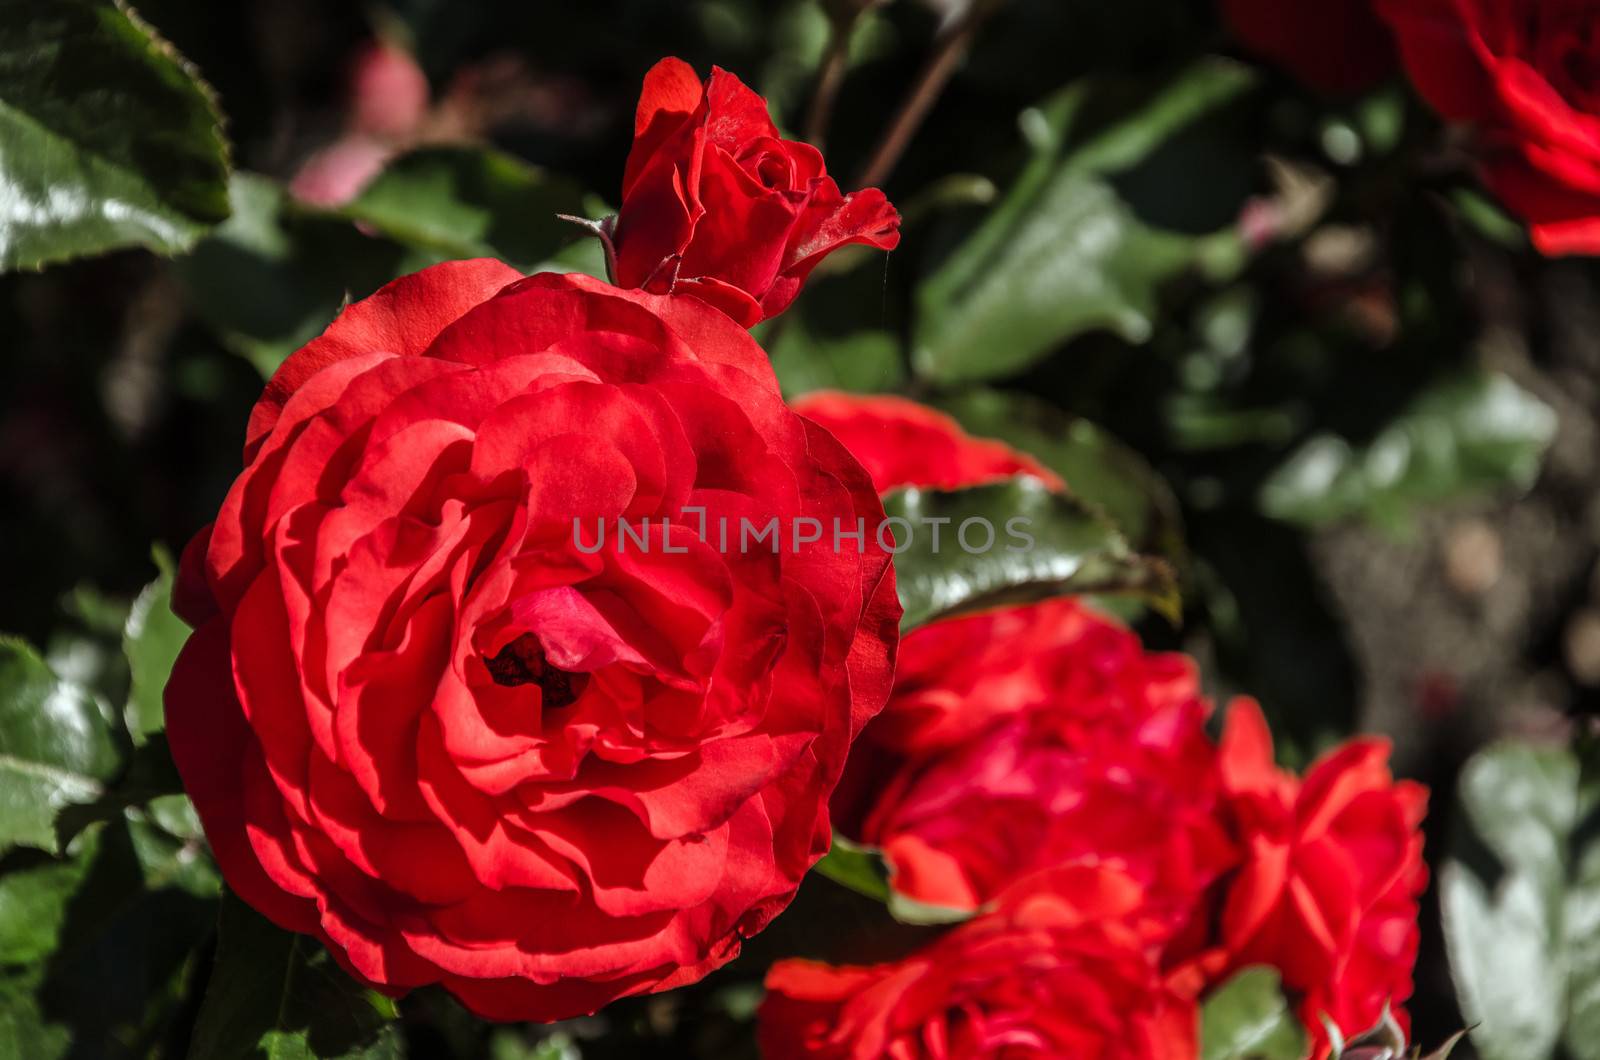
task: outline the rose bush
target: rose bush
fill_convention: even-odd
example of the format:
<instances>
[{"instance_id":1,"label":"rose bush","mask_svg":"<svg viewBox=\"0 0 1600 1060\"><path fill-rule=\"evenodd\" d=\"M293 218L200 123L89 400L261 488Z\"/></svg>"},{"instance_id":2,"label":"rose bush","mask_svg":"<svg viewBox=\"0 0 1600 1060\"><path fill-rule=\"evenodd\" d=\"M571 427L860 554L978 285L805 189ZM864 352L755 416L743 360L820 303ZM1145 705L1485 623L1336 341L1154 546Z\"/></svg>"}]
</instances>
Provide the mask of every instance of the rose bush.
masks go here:
<instances>
[{"instance_id":1,"label":"rose bush","mask_svg":"<svg viewBox=\"0 0 1600 1060\"><path fill-rule=\"evenodd\" d=\"M1448 120L1470 124L1477 132L1484 180L1509 208L1529 222L1534 244L1545 254L1600 254L1600 27L1595 4L1581 0L1524 4L1503 0L1378 0L1378 9L1393 28L1408 72L1417 89Z\"/></svg>"},{"instance_id":2,"label":"rose bush","mask_svg":"<svg viewBox=\"0 0 1600 1060\"><path fill-rule=\"evenodd\" d=\"M731 73L717 68L703 84L689 64L669 57L647 74L637 109L634 142L627 161L614 233L617 282L624 287L695 296L711 303L747 327L779 313L792 302L812 269L831 251L855 242L889 250L899 243L899 216L880 191L872 188L845 195L827 173L821 153L807 143L783 140L769 117L765 101Z\"/></svg>"},{"instance_id":3,"label":"rose bush","mask_svg":"<svg viewBox=\"0 0 1600 1060\"><path fill-rule=\"evenodd\" d=\"M1397 61L1393 40L1373 9L1373 0L1325 0L1313 3L1295 3L1282 0L1222 0L1222 11L1236 37L1252 51L1277 64L1313 89L1332 95L1348 95L1371 87L1396 69Z\"/></svg>"},{"instance_id":4,"label":"rose bush","mask_svg":"<svg viewBox=\"0 0 1600 1060\"><path fill-rule=\"evenodd\" d=\"M1324 1016L1349 1034L1374 1026L1388 1004L1403 1027L1409 1026L1403 1003L1410 995L1419 938L1417 901L1427 882L1420 829L1428 794L1420 784L1394 780L1387 766L1387 741L1362 737L1343 744L1314 763L1302 780L1274 766L1272 737L1256 704L1244 699L1231 708L1220 750L1225 814L1242 850L1242 862L1222 888L1216 931L1207 950L1187 961L1187 972L1216 981L1249 964L1269 964L1279 969L1313 1038L1313 1056L1327 1054Z\"/></svg>"},{"instance_id":5,"label":"rose bush","mask_svg":"<svg viewBox=\"0 0 1600 1060\"><path fill-rule=\"evenodd\" d=\"M1151 962L1142 917L1143 895L1136 882L1106 867L1077 866L1033 876L1004 893L992 914L965 924L902 962L869 967L835 967L808 961L779 961L767 975L767 997L760 1011L759 1035L766 1060L809 1058L856 1060L968 1057L1096 1057L1105 1060L1191 1060L1198 1055L1198 1019L1194 1003L1171 990Z\"/></svg>"},{"instance_id":6,"label":"rose bush","mask_svg":"<svg viewBox=\"0 0 1600 1060\"><path fill-rule=\"evenodd\" d=\"M699 301L617 289L581 276L522 276L491 260L440 265L397 281L346 312L274 374L249 419L244 466L214 523L186 549L174 600L195 628L165 692L170 747L230 887L282 926L319 937L350 972L391 993L438 982L489 1018L554 1019L591 1011L616 997L683 984L728 960L783 907L829 840L827 801L852 738L885 701L900 614L887 554L825 546L720 551L694 533L698 508L709 518L880 520L883 510L863 469L828 434L785 408L763 352L741 327ZM646 543L589 551L574 522L623 519L641 528Z\"/></svg>"}]
</instances>

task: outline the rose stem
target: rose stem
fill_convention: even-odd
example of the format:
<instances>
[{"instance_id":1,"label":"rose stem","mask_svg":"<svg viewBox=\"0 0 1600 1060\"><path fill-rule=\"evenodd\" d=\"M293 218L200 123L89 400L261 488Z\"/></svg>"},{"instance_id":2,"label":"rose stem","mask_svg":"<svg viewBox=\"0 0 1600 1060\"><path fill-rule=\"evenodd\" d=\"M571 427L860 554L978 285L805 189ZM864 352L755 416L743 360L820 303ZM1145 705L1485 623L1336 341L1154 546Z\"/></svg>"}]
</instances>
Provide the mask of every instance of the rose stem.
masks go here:
<instances>
[{"instance_id":1,"label":"rose stem","mask_svg":"<svg viewBox=\"0 0 1600 1060\"><path fill-rule=\"evenodd\" d=\"M858 13L831 19L827 49L819 69L816 87L808 111L805 128L805 139L819 150L823 150L826 134L847 68L851 39L859 18Z\"/></svg>"},{"instance_id":2,"label":"rose stem","mask_svg":"<svg viewBox=\"0 0 1600 1060\"><path fill-rule=\"evenodd\" d=\"M941 28L935 40L935 48L897 112L876 152L855 183L857 187L880 186L893 170L910 141L964 57L981 25L1005 0L971 0L966 8Z\"/></svg>"}]
</instances>

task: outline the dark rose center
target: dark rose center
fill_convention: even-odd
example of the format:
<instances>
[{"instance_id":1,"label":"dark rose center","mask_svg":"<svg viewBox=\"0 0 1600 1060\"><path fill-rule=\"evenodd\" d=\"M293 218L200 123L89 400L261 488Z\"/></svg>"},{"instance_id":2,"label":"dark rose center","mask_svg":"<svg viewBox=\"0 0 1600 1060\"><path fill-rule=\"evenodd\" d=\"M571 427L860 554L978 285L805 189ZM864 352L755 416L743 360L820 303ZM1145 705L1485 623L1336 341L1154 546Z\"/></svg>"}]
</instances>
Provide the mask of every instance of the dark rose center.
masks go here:
<instances>
[{"instance_id":1,"label":"dark rose center","mask_svg":"<svg viewBox=\"0 0 1600 1060\"><path fill-rule=\"evenodd\" d=\"M787 189L790 174L787 160L773 153L764 153L755 161L754 174L763 186L769 189Z\"/></svg>"},{"instance_id":2,"label":"dark rose center","mask_svg":"<svg viewBox=\"0 0 1600 1060\"><path fill-rule=\"evenodd\" d=\"M514 687L532 683L540 687L544 707L561 708L571 705L581 696L589 680L589 674L564 671L549 664L536 637L531 633L521 635L503 648L494 658L485 660L485 664L493 680L501 686Z\"/></svg>"}]
</instances>

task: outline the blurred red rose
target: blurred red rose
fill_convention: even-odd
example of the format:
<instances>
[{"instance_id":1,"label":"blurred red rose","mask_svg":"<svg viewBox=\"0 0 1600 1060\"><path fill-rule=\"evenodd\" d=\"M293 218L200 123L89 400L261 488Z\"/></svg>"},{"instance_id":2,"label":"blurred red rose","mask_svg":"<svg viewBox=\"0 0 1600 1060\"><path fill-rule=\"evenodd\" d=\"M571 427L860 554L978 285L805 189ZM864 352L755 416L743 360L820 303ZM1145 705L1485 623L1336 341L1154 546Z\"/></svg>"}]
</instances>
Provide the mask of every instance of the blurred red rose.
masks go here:
<instances>
[{"instance_id":1,"label":"blurred red rose","mask_svg":"<svg viewBox=\"0 0 1600 1060\"><path fill-rule=\"evenodd\" d=\"M1373 0L1222 0L1222 10L1235 35L1252 51L1277 64L1311 88L1330 95L1350 95L1371 87L1396 69L1395 48L1387 30L1373 9Z\"/></svg>"},{"instance_id":2,"label":"blurred red rose","mask_svg":"<svg viewBox=\"0 0 1600 1060\"><path fill-rule=\"evenodd\" d=\"M1226 812L1244 853L1243 864L1225 887L1214 948L1190 962L1190 969L1215 982L1250 964L1269 964L1279 969L1316 1044L1314 1056L1326 1053L1323 1015L1352 1035L1376 1024L1387 1002L1403 1026L1408 1022L1401 1004L1410 996L1418 942L1418 899L1427 881L1420 827L1426 808L1427 790L1414 783L1394 780L1387 766L1388 743L1378 738L1355 738L1317 761L1301 780L1274 767L1271 735L1257 705L1244 699L1230 709L1221 748L1221 770Z\"/></svg>"},{"instance_id":3,"label":"blurred red rose","mask_svg":"<svg viewBox=\"0 0 1600 1060\"><path fill-rule=\"evenodd\" d=\"M815 392L793 402L793 409L827 429L863 464L880 493L906 486L945 489L956 489L1027 474L1059 489L1063 485L1059 477L1031 457L999 442L970 436L949 416L907 399L882 395L865 396L834 392Z\"/></svg>"},{"instance_id":4,"label":"blurred red rose","mask_svg":"<svg viewBox=\"0 0 1600 1060\"><path fill-rule=\"evenodd\" d=\"M349 310L276 372L250 418L243 471L213 524L184 553L176 605L196 626L166 690L170 747L230 887L280 925L319 937L348 970L390 993L439 982L487 1018L551 1020L591 1011L616 997L688 983L728 960L785 905L830 838L827 799L852 738L884 702L891 676L899 610L887 554L811 545L782 551L715 549L695 533L694 506L716 517L882 519L882 508L864 471L825 432L786 409L764 354L744 330L699 301L620 290L580 276L522 276L495 261L446 263L397 281ZM648 521L648 545L587 551L573 521Z\"/></svg>"},{"instance_id":5,"label":"blurred red rose","mask_svg":"<svg viewBox=\"0 0 1600 1060\"><path fill-rule=\"evenodd\" d=\"M1392 26L1412 81L1424 97L1448 120L1473 124L1478 133L1485 181L1510 209L1529 221L1534 244L1545 254L1600 254L1600 30L1600 10L1589 0L1513 3L1502 0L1378 0L1379 11Z\"/></svg>"},{"instance_id":6,"label":"blurred red rose","mask_svg":"<svg viewBox=\"0 0 1600 1060\"><path fill-rule=\"evenodd\" d=\"M1031 877L999 898L993 912L965 924L900 963L837 967L801 960L780 961L768 972L766 997L759 1014L758 1036L766 1060L905 1060L1021 1056L1126 1060L1191 1060L1198 1055L1198 1016L1193 1002L1169 990L1150 961L1139 917L1144 897L1135 881L1104 867L1074 866Z\"/></svg>"},{"instance_id":7,"label":"blurred red rose","mask_svg":"<svg viewBox=\"0 0 1600 1060\"><path fill-rule=\"evenodd\" d=\"M692 294L714 305L747 327L785 310L810 272L830 251L858 242L887 250L899 243L898 215L879 189L866 189L845 196L827 174L821 154L808 144L781 139L762 98L728 72L717 68L703 85L689 64L671 57L658 63L646 76L636 116L634 143L627 162L614 235L618 284L659 293Z\"/></svg>"},{"instance_id":8,"label":"blurred red rose","mask_svg":"<svg viewBox=\"0 0 1600 1060\"><path fill-rule=\"evenodd\" d=\"M854 750L835 800L836 817L846 834L884 850L896 891L920 902L959 909L976 909L1022 876L1049 866L1084 858L1118 866L1147 889L1152 912L1178 931L1214 879L1234 863L1234 849L1216 817L1216 752L1203 729L1208 707L1200 695L1194 666L1186 656L1145 652L1134 634L1069 598L942 621L914 630L903 639L891 705L869 726Z\"/></svg>"}]
</instances>

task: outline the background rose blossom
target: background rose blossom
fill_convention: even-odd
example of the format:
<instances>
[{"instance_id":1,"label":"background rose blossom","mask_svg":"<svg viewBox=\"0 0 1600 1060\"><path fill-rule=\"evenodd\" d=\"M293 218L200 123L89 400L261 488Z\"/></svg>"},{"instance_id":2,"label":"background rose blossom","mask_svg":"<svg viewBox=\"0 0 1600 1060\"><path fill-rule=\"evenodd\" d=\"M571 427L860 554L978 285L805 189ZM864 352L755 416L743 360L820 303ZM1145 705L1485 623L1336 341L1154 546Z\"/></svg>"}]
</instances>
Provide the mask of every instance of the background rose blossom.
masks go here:
<instances>
[{"instance_id":1,"label":"background rose blossom","mask_svg":"<svg viewBox=\"0 0 1600 1060\"><path fill-rule=\"evenodd\" d=\"M1197 1013L1192 1003L1168 989L1149 960L1140 923L1142 896L1136 883L1105 868L1071 868L1032 877L1003 895L992 914L965 924L902 963L872 967L833 967L800 961L778 962L767 976L768 996L760 1012L761 1041L768 1060L814 1057L847 1060L1015 1055L1103 1057L1107 1060L1193 1060L1197 1055Z\"/></svg>"},{"instance_id":2,"label":"background rose blossom","mask_svg":"<svg viewBox=\"0 0 1600 1060\"><path fill-rule=\"evenodd\" d=\"M1535 245L1546 254L1600 254L1600 38L1595 34L1596 12L1588 3L1509 4L1499 0L1379 0L1377 7L1392 27L1416 89L1448 120L1470 124L1477 134L1485 182L1513 211L1528 221Z\"/></svg>"}]
</instances>

